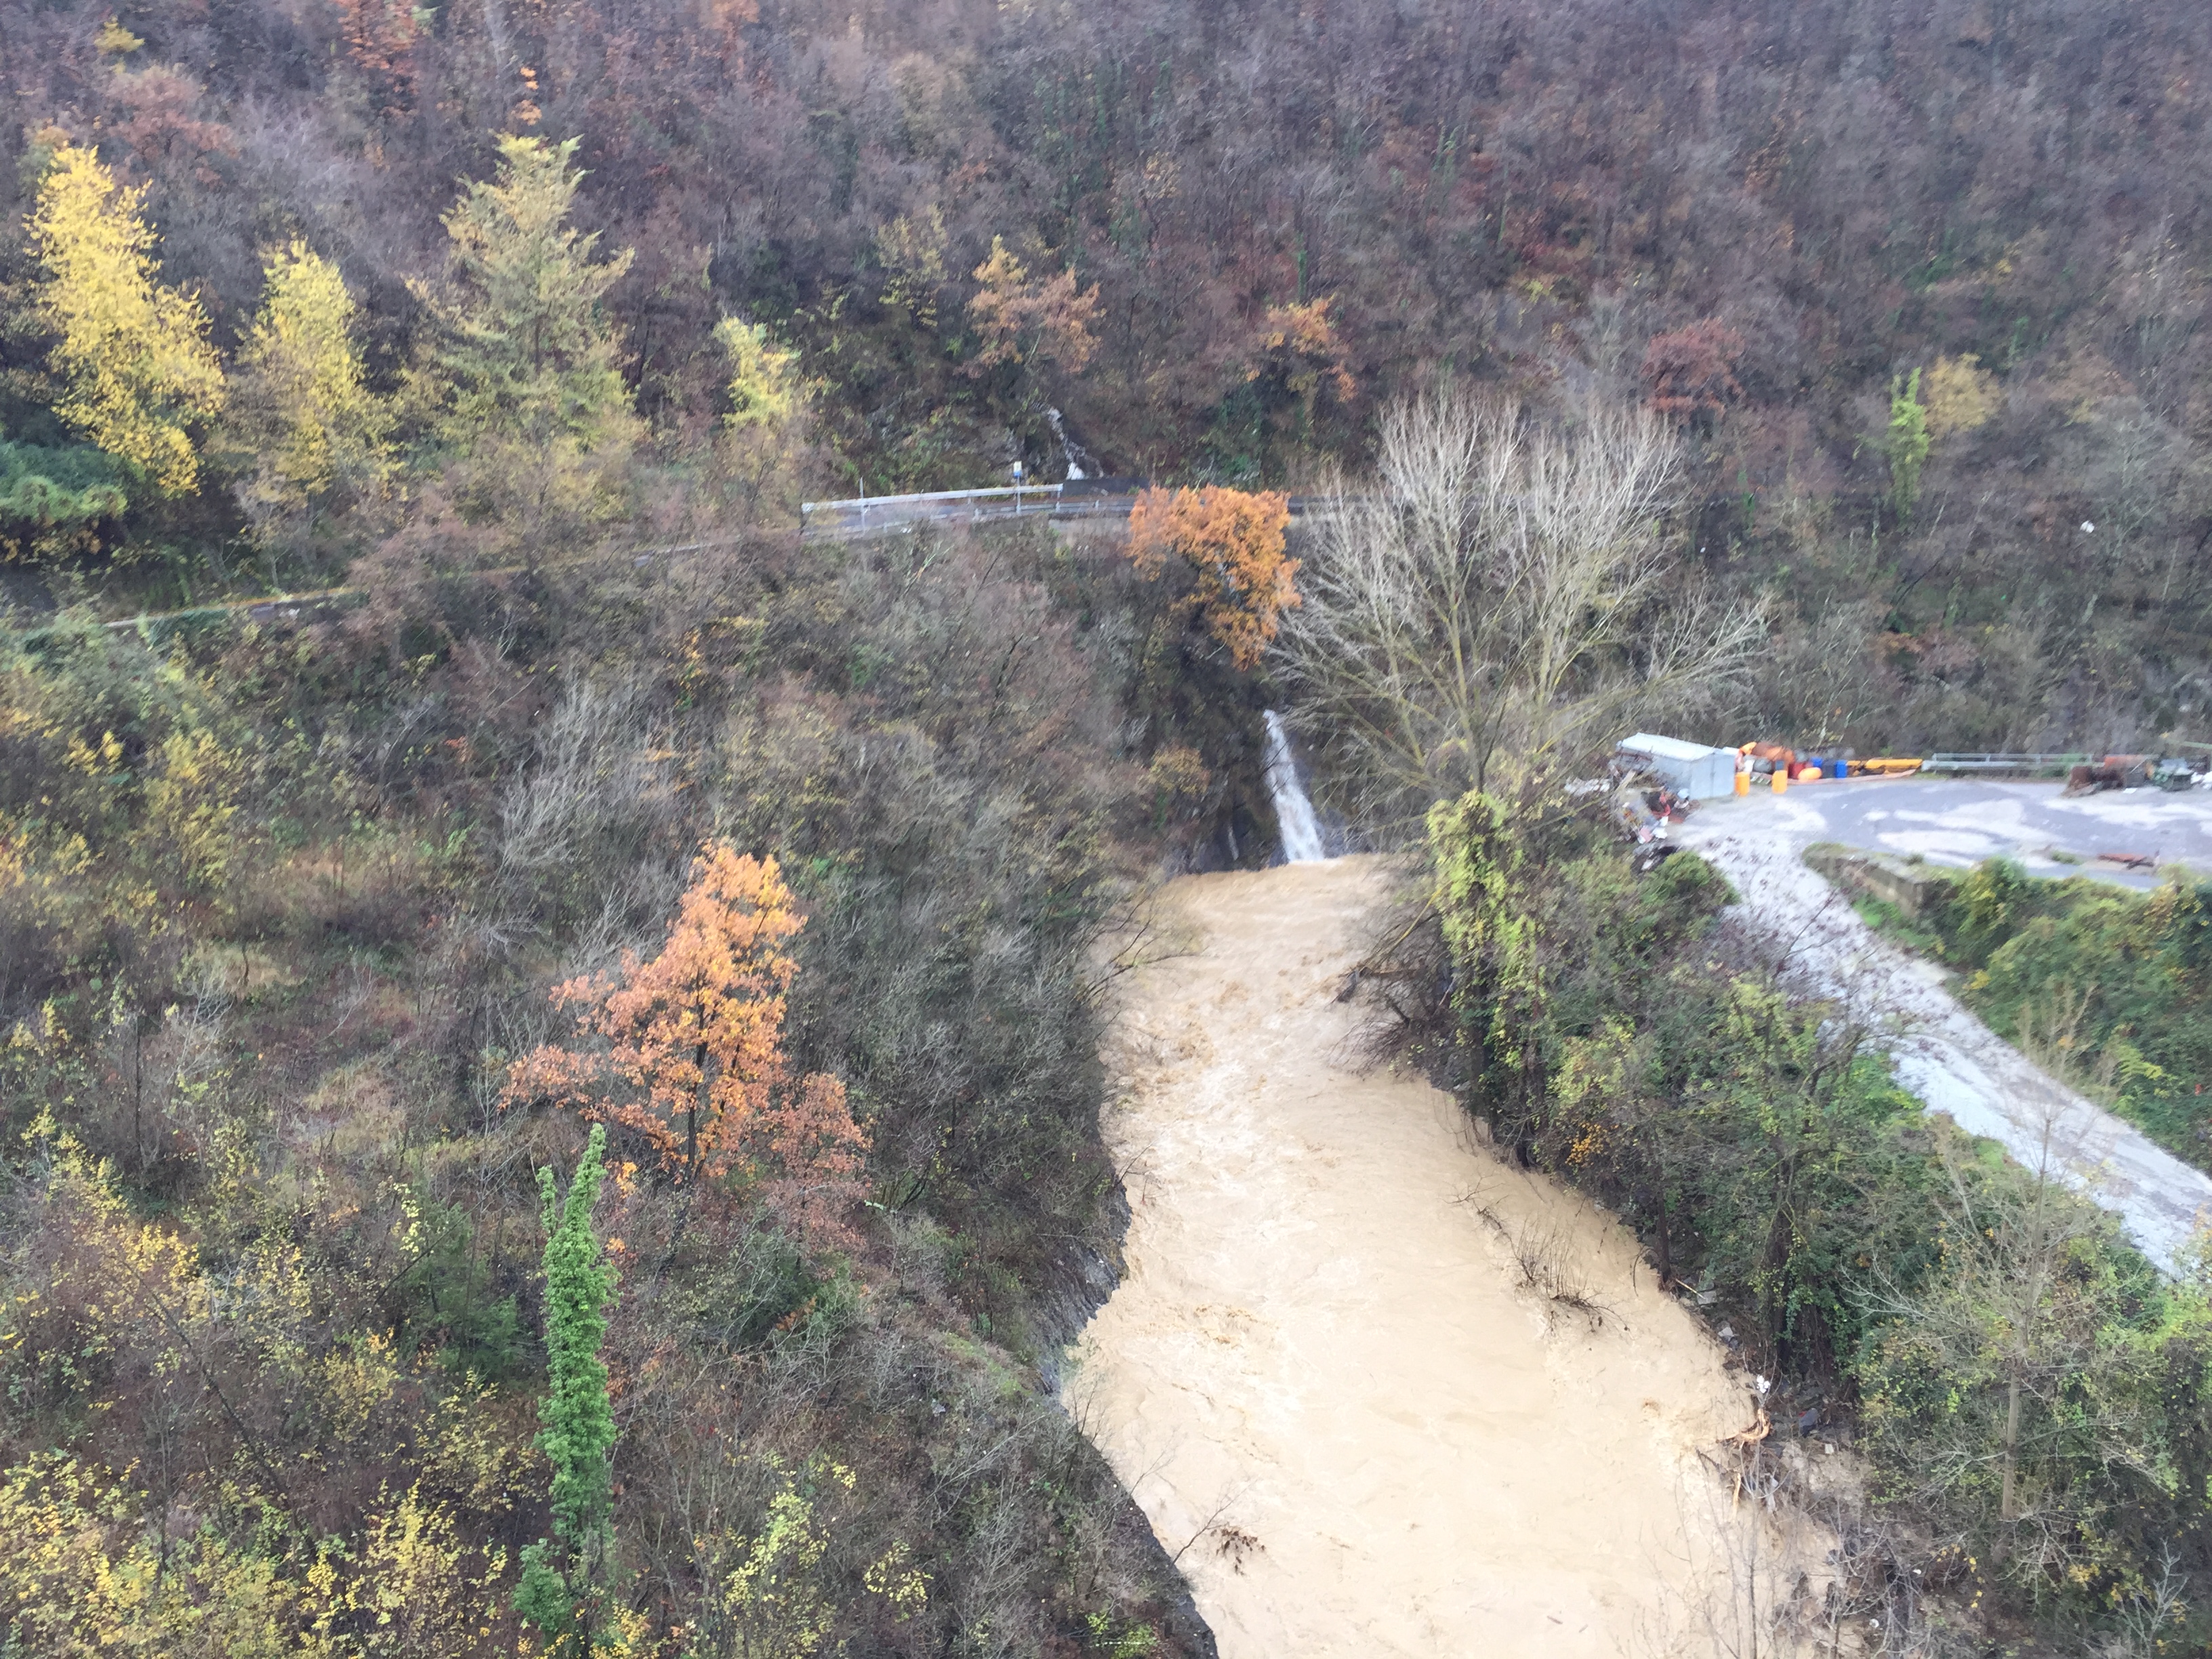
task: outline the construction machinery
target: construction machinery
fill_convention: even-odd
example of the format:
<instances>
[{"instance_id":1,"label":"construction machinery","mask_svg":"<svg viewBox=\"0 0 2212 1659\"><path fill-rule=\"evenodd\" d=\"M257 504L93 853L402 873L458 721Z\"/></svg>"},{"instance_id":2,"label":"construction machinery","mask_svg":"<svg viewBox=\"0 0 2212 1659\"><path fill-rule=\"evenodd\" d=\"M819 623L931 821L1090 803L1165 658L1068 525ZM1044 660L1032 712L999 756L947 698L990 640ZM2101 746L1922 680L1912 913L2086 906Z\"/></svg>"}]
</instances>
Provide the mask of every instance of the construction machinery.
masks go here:
<instances>
[{"instance_id":1,"label":"construction machinery","mask_svg":"<svg viewBox=\"0 0 2212 1659\"><path fill-rule=\"evenodd\" d=\"M2161 790L2175 793L2197 787L2201 773L2212 769L2212 760L2193 763L2170 754L2158 762L2150 781ZM2170 732L2161 734L2160 741L2171 750L2188 750L2212 758L2212 743L2180 739Z\"/></svg>"}]
</instances>

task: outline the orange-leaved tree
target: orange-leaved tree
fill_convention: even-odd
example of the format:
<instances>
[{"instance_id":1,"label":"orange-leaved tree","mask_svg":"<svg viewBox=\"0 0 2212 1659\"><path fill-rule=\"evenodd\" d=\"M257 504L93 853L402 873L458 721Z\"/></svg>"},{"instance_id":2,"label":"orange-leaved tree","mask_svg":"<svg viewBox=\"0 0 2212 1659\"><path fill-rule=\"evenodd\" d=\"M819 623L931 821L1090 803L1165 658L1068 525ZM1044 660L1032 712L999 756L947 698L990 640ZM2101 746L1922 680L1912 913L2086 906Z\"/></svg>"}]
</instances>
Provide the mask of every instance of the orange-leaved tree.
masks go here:
<instances>
[{"instance_id":1,"label":"orange-leaved tree","mask_svg":"<svg viewBox=\"0 0 2212 1659\"><path fill-rule=\"evenodd\" d=\"M1256 356L1245 371L1248 382L1273 380L1291 398L1297 412L1299 436L1310 439L1319 397L1325 386L1333 391L1339 406L1348 406L1357 395L1358 384L1349 365L1349 353L1329 310L1336 297L1333 294L1299 304L1271 305L1265 314Z\"/></svg>"},{"instance_id":2,"label":"orange-leaved tree","mask_svg":"<svg viewBox=\"0 0 2212 1659\"><path fill-rule=\"evenodd\" d=\"M513 1066L501 1098L508 1105L534 1102L574 1105L588 1118L610 1120L644 1135L678 1178L734 1176L759 1184L779 1215L811 1239L832 1243L844 1237L841 1216L856 1196L866 1137L852 1116L842 1082L832 1074L792 1075L781 1043L787 990L798 969L788 946L805 925L774 859L758 860L712 841L703 846L665 945L649 962L625 951L619 975L577 978L555 988L555 1002L577 1010L574 1043L541 1046Z\"/></svg>"},{"instance_id":3,"label":"orange-leaved tree","mask_svg":"<svg viewBox=\"0 0 2212 1659\"><path fill-rule=\"evenodd\" d=\"M1091 325L1098 306L1098 286L1079 290L1072 269L1047 278L1033 278L1025 265L994 235L990 255L971 275L981 286L967 307L982 346L964 370L972 376L1002 363L1024 364L1039 358L1051 361L1069 374L1079 374L1094 353L1097 342Z\"/></svg>"},{"instance_id":4,"label":"orange-leaved tree","mask_svg":"<svg viewBox=\"0 0 2212 1659\"><path fill-rule=\"evenodd\" d=\"M1301 603L1293 582L1299 562L1285 556L1288 497L1281 492L1247 492L1217 485L1199 489L1150 488L1139 495L1132 514L1127 553L1141 574L1157 579L1172 554L1189 567L1194 582L1182 607L1196 612L1240 669L1253 668L1277 632L1280 612Z\"/></svg>"}]
</instances>

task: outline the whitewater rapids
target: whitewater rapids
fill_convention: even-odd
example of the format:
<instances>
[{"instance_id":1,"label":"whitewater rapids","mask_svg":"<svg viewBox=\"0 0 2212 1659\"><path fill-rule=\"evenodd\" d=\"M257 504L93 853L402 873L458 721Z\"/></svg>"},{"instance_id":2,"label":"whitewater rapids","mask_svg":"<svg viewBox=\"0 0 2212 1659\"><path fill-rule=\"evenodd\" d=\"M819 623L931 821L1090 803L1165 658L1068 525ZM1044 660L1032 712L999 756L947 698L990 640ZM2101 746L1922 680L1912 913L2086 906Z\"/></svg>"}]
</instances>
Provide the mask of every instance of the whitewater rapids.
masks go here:
<instances>
[{"instance_id":1,"label":"whitewater rapids","mask_svg":"<svg viewBox=\"0 0 2212 1659\"><path fill-rule=\"evenodd\" d=\"M1354 1010L1336 1000L1384 880L1375 860L1345 859L1176 880L1162 890L1145 964L1127 974L1108 1060L1117 1087L1105 1127L1132 1205L1123 1280L1078 1345L1063 1394L1186 1572L1225 1659L1708 1654L1741 1598L1747 1554L1725 1489L1698 1455L1753 1419L1753 1395L1698 1322L1657 1285L1623 1227L1571 1193L1510 1170L1474 1141L1453 1102L1418 1079L1351 1069ZM1524 1283L1522 1255L1604 1311L1594 1317Z\"/></svg>"}]
</instances>

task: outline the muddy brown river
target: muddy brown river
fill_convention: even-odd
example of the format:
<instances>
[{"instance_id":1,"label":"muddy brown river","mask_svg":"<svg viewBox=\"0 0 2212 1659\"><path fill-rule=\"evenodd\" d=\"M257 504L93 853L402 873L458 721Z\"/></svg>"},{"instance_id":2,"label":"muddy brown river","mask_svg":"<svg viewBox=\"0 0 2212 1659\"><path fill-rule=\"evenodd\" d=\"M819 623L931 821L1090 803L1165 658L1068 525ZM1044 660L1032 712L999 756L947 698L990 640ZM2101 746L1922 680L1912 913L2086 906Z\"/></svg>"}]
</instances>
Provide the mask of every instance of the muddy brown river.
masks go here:
<instances>
[{"instance_id":1,"label":"muddy brown river","mask_svg":"<svg viewBox=\"0 0 2212 1659\"><path fill-rule=\"evenodd\" d=\"M1450 1100L1416 1078L1352 1070L1346 1048L1359 1015L1335 999L1383 879L1374 860L1346 860L1175 881L1161 892L1152 961L1125 977L1109 1066L1118 1084L1106 1127L1132 1205L1125 1279L1083 1335L1064 1395L1182 1565L1226 1659L1712 1653L1744 1576L1729 1491L1699 1455L1752 1418L1749 1388L1692 1316L1658 1287L1624 1228L1573 1194L1510 1170L1474 1141Z\"/></svg>"}]
</instances>

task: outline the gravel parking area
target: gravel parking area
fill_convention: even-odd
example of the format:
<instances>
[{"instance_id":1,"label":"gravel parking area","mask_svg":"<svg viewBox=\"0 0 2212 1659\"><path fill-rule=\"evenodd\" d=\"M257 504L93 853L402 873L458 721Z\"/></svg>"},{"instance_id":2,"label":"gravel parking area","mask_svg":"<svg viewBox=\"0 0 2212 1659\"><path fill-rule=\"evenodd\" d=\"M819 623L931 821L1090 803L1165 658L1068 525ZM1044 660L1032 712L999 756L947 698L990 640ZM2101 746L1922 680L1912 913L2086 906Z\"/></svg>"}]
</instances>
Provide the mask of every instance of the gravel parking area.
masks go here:
<instances>
[{"instance_id":1,"label":"gravel parking area","mask_svg":"<svg viewBox=\"0 0 2212 1659\"><path fill-rule=\"evenodd\" d=\"M2148 787L2067 798L2060 784L1911 776L1800 783L1778 798L1762 787L1748 797L1698 803L1689 820L1701 836L1744 833L1792 842L1798 848L1826 840L1872 851L1922 854L1931 862L1962 868L2001 854L2018 859L2032 873L2053 878L2080 873L2145 889L2157 883L2155 870L2136 872L2096 861L2100 853L2147 854L2158 865L2181 863L2212 875L2212 788L2168 794Z\"/></svg>"}]
</instances>

